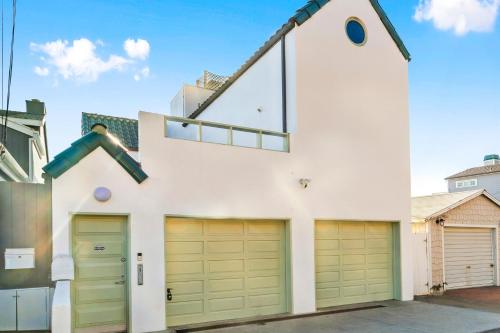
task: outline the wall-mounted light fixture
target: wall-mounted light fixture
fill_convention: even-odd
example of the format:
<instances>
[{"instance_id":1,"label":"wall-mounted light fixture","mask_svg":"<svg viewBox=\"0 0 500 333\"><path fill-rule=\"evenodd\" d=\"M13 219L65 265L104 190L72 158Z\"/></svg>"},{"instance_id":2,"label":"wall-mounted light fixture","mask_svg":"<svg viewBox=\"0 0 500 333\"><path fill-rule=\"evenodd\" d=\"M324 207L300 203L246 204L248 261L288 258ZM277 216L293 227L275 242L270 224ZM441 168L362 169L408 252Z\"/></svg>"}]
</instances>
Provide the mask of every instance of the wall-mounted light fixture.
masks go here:
<instances>
[{"instance_id":1,"label":"wall-mounted light fixture","mask_svg":"<svg viewBox=\"0 0 500 333\"><path fill-rule=\"evenodd\" d=\"M305 189L308 188L312 180L310 179L303 178L299 180L300 185Z\"/></svg>"},{"instance_id":2,"label":"wall-mounted light fixture","mask_svg":"<svg viewBox=\"0 0 500 333\"><path fill-rule=\"evenodd\" d=\"M94 193L94 197L97 201L102 202L107 202L111 197L111 192L108 188L104 187L99 187L95 189Z\"/></svg>"},{"instance_id":3,"label":"wall-mounted light fixture","mask_svg":"<svg viewBox=\"0 0 500 333\"><path fill-rule=\"evenodd\" d=\"M442 227L444 227L445 223L445 219L441 217L437 218L435 222Z\"/></svg>"}]
</instances>

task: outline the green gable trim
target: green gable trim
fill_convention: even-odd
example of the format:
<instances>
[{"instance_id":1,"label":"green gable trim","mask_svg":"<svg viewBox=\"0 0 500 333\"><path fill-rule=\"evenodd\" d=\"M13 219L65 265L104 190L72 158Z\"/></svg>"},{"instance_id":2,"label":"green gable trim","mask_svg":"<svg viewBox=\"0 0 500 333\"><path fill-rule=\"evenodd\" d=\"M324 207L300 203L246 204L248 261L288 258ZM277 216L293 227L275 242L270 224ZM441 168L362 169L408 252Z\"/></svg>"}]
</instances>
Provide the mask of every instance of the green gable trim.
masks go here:
<instances>
[{"instance_id":1,"label":"green gable trim","mask_svg":"<svg viewBox=\"0 0 500 333\"><path fill-rule=\"evenodd\" d=\"M298 25L299 26L303 24L322 8L332 0L309 0L305 6L297 10L296 14L289 19L267 42L245 63L218 89L188 117L192 119L196 118L219 97L237 80L279 41L284 36ZM407 61L411 61L411 56L389 19L377 0L370 0L370 2L402 54Z\"/></svg>"},{"instance_id":2,"label":"green gable trim","mask_svg":"<svg viewBox=\"0 0 500 333\"><path fill-rule=\"evenodd\" d=\"M107 136L94 132L90 132L72 144L71 147L54 157L53 161L46 165L43 169L47 174L54 178L57 178L66 172L98 147L101 147L128 172L135 180L139 184L148 178L147 174L143 171L138 163L119 145L115 143Z\"/></svg>"},{"instance_id":3,"label":"green gable trim","mask_svg":"<svg viewBox=\"0 0 500 333\"><path fill-rule=\"evenodd\" d=\"M371 3L381 20L399 49L402 54L407 61L411 61L411 56L409 52L404 43L397 32L395 28L389 19L387 15L377 0L370 0Z\"/></svg>"}]
</instances>

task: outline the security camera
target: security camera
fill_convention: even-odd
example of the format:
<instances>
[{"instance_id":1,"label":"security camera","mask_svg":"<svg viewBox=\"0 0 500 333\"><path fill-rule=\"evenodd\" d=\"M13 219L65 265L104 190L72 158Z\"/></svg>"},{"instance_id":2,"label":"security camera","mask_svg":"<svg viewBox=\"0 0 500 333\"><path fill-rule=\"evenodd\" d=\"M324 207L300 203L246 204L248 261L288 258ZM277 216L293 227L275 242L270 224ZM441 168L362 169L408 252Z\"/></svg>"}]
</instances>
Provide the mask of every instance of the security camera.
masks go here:
<instances>
[{"instance_id":1,"label":"security camera","mask_svg":"<svg viewBox=\"0 0 500 333\"><path fill-rule=\"evenodd\" d=\"M307 179L303 178L299 180L300 185L305 189L308 188L309 184L311 183L311 179Z\"/></svg>"}]
</instances>

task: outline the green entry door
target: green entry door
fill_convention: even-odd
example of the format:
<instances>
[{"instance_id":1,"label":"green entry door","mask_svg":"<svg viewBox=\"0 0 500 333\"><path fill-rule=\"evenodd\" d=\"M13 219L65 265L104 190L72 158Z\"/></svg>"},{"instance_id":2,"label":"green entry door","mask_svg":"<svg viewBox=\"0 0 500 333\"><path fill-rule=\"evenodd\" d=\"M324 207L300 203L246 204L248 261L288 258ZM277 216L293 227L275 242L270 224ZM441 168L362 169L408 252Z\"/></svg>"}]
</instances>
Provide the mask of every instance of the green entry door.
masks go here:
<instances>
[{"instance_id":1,"label":"green entry door","mask_svg":"<svg viewBox=\"0 0 500 333\"><path fill-rule=\"evenodd\" d=\"M72 314L74 333L86 333L123 332L127 331L127 247L126 218L111 216L75 216L73 226L73 256L75 263L75 279L72 284Z\"/></svg>"},{"instance_id":2,"label":"green entry door","mask_svg":"<svg viewBox=\"0 0 500 333\"><path fill-rule=\"evenodd\" d=\"M393 285L393 228L391 223L366 222L317 221L316 226L315 240L316 254L316 303L319 308L358 303L387 300L394 298Z\"/></svg>"},{"instance_id":3,"label":"green entry door","mask_svg":"<svg viewBox=\"0 0 500 333\"><path fill-rule=\"evenodd\" d=\"M283 313L287 311L285 260L286 239L285 234L285 221L206 220L173 218L168 218L165 227L166 250L166 274L167 288L171 290L172 299L167 301L167 323L169 327L188 324L257 316Z\"/></svg>"}]
</instances>

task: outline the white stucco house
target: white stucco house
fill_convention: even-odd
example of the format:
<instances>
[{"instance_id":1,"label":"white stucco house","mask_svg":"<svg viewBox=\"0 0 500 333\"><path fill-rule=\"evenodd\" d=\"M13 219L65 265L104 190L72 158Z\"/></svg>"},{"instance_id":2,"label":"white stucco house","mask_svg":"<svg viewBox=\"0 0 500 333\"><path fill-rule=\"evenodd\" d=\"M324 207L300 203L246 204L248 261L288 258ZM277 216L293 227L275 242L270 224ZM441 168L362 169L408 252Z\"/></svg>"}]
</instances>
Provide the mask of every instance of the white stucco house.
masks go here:
<instances>
[{"instance_id":1,"label":"white stucco house","mask_svg":"<svg viewBox=\"0 0 500 333\"><path fill-rule=\"evenodd\" d=\"M137 120L98 115L84 114L82 124L83 136L44 168L53 179L53 246L58 284L54 299L53 332L155 332L178 326L285 313L298 314L314 312L326 307L392 299L409 300L413 298L411 243L408 84L409 53L376 0L315 0L300 9L231 78L218 77L215 85L199 84L193 87L212 90L193 92L185 87L174 100L169 115L139 111ZM61 260L74 261L74 273L66 271L58 277Z\"/></svg>"}]
</instances>

